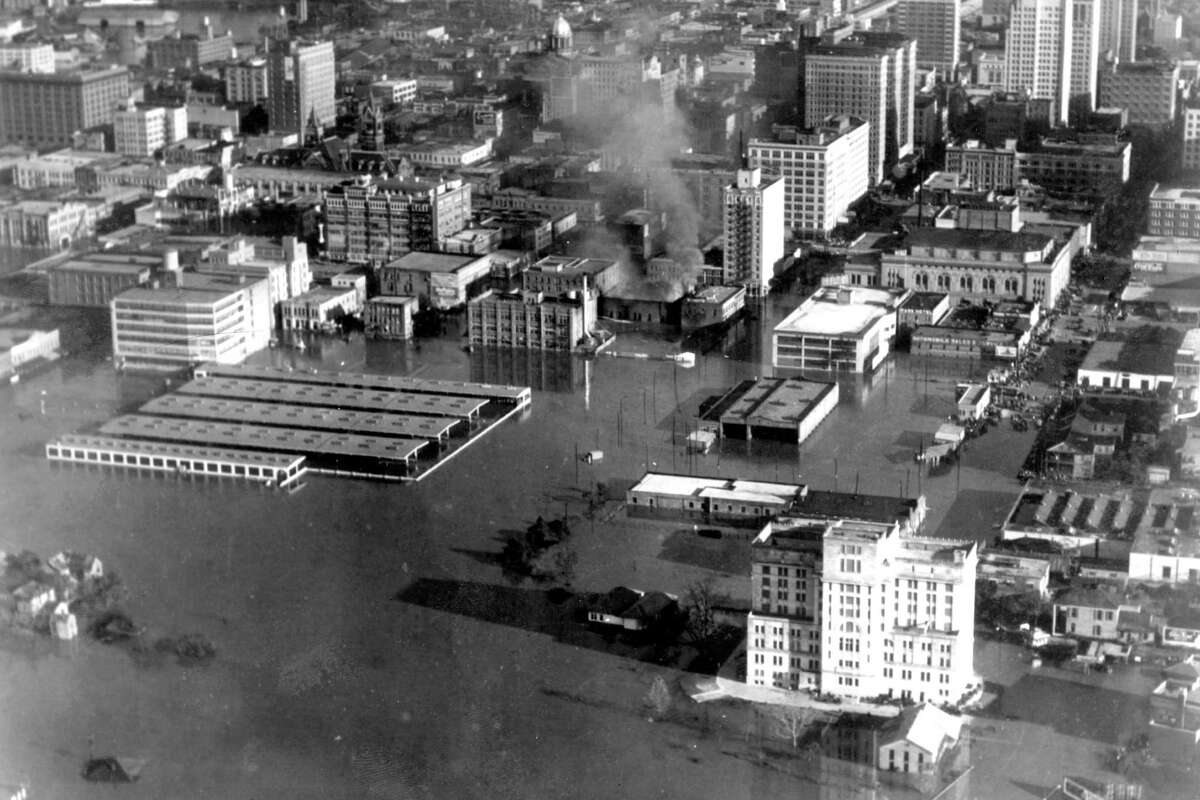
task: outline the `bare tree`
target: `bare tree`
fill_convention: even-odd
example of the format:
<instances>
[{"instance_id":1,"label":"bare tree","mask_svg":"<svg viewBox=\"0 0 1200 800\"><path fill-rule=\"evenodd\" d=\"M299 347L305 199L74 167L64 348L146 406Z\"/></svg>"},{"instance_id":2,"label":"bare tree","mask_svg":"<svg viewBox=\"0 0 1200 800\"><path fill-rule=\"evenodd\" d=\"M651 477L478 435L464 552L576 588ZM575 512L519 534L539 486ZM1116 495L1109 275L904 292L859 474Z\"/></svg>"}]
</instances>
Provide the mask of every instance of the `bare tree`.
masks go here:
<instances>
[{"instance_id":1,"label":"bare tree","mask_svg":"<svg viewBox=\"0 0 1200 800\"><path fill-rule=\"evenodd\" d=\"M715 608L719 598L712 579L708 578L691 583L686 590L685 601L687 616L686 633L693 642L704 642L716 632Z\"/></svg>"},{"instance_id":2,"label":"bare tree","mask_svg":"<svg viewBox=\"0 0 1200 800\"><path fill-rule=\"evenodd\" d=\"M808 727L817 717L817 711L811 708L789 705L784 706L771 706L770 717L773 731L778 735L790 738L794 750L799 750L799 741Z\"/></svg>"},{"instance_id":3,"label":"bare tree","mask_svg":"<svg viewBox=\"0 0 1200 800\"><path fill-rule=\"evenodd\" d=\"M659 674L654 679L645 698L645 702L652 715L652 719L662 718L670 708L671 702L671 692L666 680Z\"/></svg>"}]
</instances>

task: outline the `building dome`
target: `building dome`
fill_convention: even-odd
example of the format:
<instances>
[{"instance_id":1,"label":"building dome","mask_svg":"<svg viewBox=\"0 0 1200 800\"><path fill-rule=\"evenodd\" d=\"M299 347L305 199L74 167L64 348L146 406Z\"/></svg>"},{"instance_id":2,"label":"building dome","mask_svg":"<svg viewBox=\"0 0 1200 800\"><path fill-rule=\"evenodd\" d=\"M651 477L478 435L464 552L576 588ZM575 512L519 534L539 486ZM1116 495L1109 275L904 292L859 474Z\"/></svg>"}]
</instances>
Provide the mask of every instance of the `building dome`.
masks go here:
<instances>
[{"instance_id":1,"label":"building dome","mask_svg":"<svg viewBox=\"0 0 1200 800\"><path fill-rule=\"evenodd\" d=\"M573 38L573 32L568 22L560 13L554 21L550 29L548 39L548 48L550 52L566 54L572 50Z\"/></svg>"},{"instance_id":2,"label":"building dome","mask_svg":"<svg viewBox=\"0 0 1200 800\"><path fill-rule=\"evenodd\" d=\"M560 12L551 26L550 35L551 39L558 38L573 38L573 32L569 24Z\"/></svg>"}]
</instances>

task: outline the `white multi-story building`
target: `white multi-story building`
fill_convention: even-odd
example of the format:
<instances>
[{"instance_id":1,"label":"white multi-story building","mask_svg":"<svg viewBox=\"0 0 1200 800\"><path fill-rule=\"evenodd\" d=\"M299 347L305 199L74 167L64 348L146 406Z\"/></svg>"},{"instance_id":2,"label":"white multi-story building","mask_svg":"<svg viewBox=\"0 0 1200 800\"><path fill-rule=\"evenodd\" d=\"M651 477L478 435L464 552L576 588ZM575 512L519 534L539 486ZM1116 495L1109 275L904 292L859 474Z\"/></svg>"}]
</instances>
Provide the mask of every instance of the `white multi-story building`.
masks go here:
<instances>
[{"instance_id":1,"label":"white multi-story building","mask_svg":"<svg viewBox=\"0 0 1200 800\"><path fill-rule=\"evenodd\" d=\"M1152 236L1164 236L1200 239L1200 190L1177 186L1162 186L1156 183L1149 194L1147 222L1147 233Z\"/></svg>"},{"instance_id":2,"label":"white multi-story building","mask_svg":"<svg viewBox=\"0 0 1200 800\"><path fill-rule=\"evenodd\" d=\"M860 118L869 123L869 181L872 186L884 179L884 169L913 151L913 106L915 93L916 41L900 34L859 32L848 38L825 37L820 44L807 46L804 56L804 118L809 125L834 115L845 114Z\"/></svg>"},{"instance_id":3,"label":"white multi-story building","mask_svg":"<svg viewBox=\"0 0 1200 800\"><path fill-rule=\"evenodd\" d=\"M174 370L209 361L228 364L239 363L247 356L268 346L274 326L274 315L270 305L267 279L247 281L207 275L179 274L176 279L181 285L153 288L135 288L124 291L113 299L110 306L114 364L123 369Z\"/></svg>"},{"instance_id":4,"label":"white multi-story building","mask_svg":"<svg viewBox=\"0 0 1200 800\"><path fill-rule=\"evenodd\" d=\"M384 78L370 84L369 92L378 100L385 103L401 105L412 103L417 97L417 81L413 79L390 79Z\"/></svg>"},{"instance_id":5,"label":"white multi-story building","mask_svg":"<svg viewBox=\"0 0 1200 800\"><path fill-rule=\"evenodd\" d=\"M791 237L802 238L828 235L845 215L849 207L868 192L870 180L870 125L863 120L843 115L826 119L822 125L810 131L798 131L794 128L776 128L776 141L751 140L748 151L751 165L784 179L783 223Z\"/></svg>"},{"instance_id":6,"label":"white multi-story building","mask_svg":"<svg viewBox=\"0 0 1200 800\"><path fill-rule=\"evenodd\" d=\"M961 41L961 0L900 0L893 9L893 30L917 40L917 63L920 67L935 69L945 80L952 80L958 66Z\"/></svg>"},{"instance_id":7,"label":"white multi-story building","mask_svg":"<svg viewBox=\"0 0 1200 800\"><path fill-rule=\"evenodd\" d=\"M766 294L769 290L775 264L783 258L785 233L784 214L785 179L778 177L764 178L760 168L738 169L734 184L726 187L724 195L724 256L722 284L745 286L750 295Z\"/></svg>"},{"instance_id":8,"label":"white multi-story building","mask_svg":"<svg viewBox=\"0 0 1200 800\"><path fill-rule=\"evenodd\" d=\"M126 156L149 157L166 146L187 138L187 111L185 107L170 108L166 107L139 108L131 102L125 109L114 112L114 135L115 149Z\"/></svg>"},{"instance_id":9,"label":"white multi-story building","mask_svg":"<svg viewBox=\"0 0 1200 800\"><path fill-rule=\"evenodd\" d=\"M1010 92L1027 91L1032 98L1049 100L1051 105L1051 119L1056 122L1067 123L1071 82L1074 8L1072 0L1013 0L1006 42L1005 89Z\"/></svg>"},{"instance_id":10,"label":"white multi-story building","mask_svg":"<svg viewBox=\"0 0 1200 800\"><path fill-rule=\"evenodd\" d=\"M28 42L29 43L6 43L0 44L0 68L15 68L18 72L37 73L53 73L55 69L55 61L53 45Z\"/></svg>"},{"instance_id":11,"label":"white multi-story building","mask_svg":"<svg viewBox=\"0 0 1200 800\"><path fill-rule=\"evenodd\" d=\"M847 520L791 520L769 523L752 545L752 610L748 616L747 677L748 683L794 690L806 688L855 699L887 696L954 704L976 681L973 664L974 624L974 587L978 556L976 544L901 535L898 524Z\"/></svg>"},{"instance_id":12,"label":"white multi-story building","mask_svg":"<svg viewBox=\"0 0 1200 800\"><path fill-rule=\"evenodd\" d=\"M262 103L269 97L268 78L268 67L266 59L261 57L255 57L247 60L226 65L224 69L226 100L231 103Z\"/></svg>"},{"instance_id":13,"label":"white multi-story building","mask_svg":"<svg viewBox=\"0 0 1200 800\"><path fill-rule=\"evenodd\" d=\"M1100 28L1099 19L1101 8L1101 0L1072 0L1072 32L1069 93L1070 102L1076 111L1091 111L1095 108L1098 94L1097 77L1100 60Z\"/></svg>"}]
</instances>

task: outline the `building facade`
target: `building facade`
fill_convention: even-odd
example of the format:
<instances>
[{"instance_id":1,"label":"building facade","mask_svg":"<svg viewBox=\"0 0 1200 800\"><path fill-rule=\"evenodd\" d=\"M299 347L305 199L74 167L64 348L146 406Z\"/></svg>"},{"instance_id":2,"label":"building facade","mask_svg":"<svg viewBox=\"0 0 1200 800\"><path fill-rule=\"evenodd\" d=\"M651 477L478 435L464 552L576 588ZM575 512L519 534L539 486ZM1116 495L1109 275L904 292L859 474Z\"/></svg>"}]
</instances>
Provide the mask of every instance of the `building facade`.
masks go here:
<instances>
[{"instance_id":1,"label":"building facade","mask_svg":"<svg viewBox=\"0 0 1200 800\"><path fill-rule=\"evenodd\" d=\"M884 179L886 170L913 151L913 102L915 93L916 41L899 34L856 33L852 38L836 40L828 37L817 44L808 44L803 51L804 75L804 117L806 124L813 125L834 115L845 114L860 118L869 124L869 181L872 186Z\"/></svg>"},{"instance_id":2,"label":"building facade","mask_svg":"<svg viewBox=\"0 0 1200 800\"><path fill-rule=\"evenodd\" d=\"M268 347L274 325L266 280L247 282L204 280L189 286L129 289L114 298L110 307L114 365L121 369L175 370L205 362L241 363L248 355Z\"/></svg>"},{"instance_id":3,"label":"building facade","mask_svg":"<svg viewBox=\"0 0 1200 800\"><path fill-rule=\"evenodd\" d=\"M909 295L907 291L841 287L822 288L808 298L773 329L773 365L778 368L825 371L872 372L889 356L897 330L898 308Z\"/></svg>"},{"instance_id":4,"label":"building facade","mask_svg":"<svg viewBox=\"0 0 1200 800\"><path fill-rule=\"evenodd\" d=\"M1164 236L1200 239L1200 191L1177 186L1173 187L1155 184L1150 193L1147 221L1147 233L1152 236Z\"/></svg>"},{"instance_id":5,"label":"building facade","mask_svg":"<svg viewBox=\"0 0 1200 800\"><path fill-rule=\"evenodd\" d=\"M752 610L748 617L747 682L791 690L806 689L856 699L889 696L923 702L956 703L977 680L974 674L974 588L978 554L975 544L901 536L898 525L845 519L831 522L801 521L768 524L752 545Z\"/></svg>"},{"instance_id":6,"label":"building facade","mask_svg":"<svg viewBox=\"0 0 1200 800\"><path fill-rule=\"evenodd\" d=\"M1177 113L1177 96L1180 73L1178 64L1171 62L1142 62L1124 63L1118 62L1103 68L1099 78L1099 102L1101 106L1126 109L1128 113L1128 124L1161 128L1169 126L1174 123Z\"/></svg>"},{"instance_id":7,"label":"building facade","mask_svg":"<svg viewBox=\"0 0 1200 800\"><path fill-rule=\"evenodd\" d=\"M125 155L143 158L150 157L167 146L187 138L187 111L185 107L137 107L132 104L126 108L115 112L113 120L115 150Z\"/></svg>"},{"instance_id":8,"label":"building facade","mask_svg":"<svg viewBox=\"0 0 1200 800\"><path fill-rule=\"evenodd\" d=\"M1195 106L1185 105L1182 113L1181 134L1182 138L1181 165L1182 169L1186 171L1200 170L1200 105Z\"/></svg>"},{"instance_id":9,"label":"building facade","mask_svg":"<svg viewBox=\"0 0 1200 800\"><path fill-rule=\"evenodd\" d=\"M269 95L268 65L266 58L254 57L245 60L227 64L223 69L226 94L226 100L230 103L264 104Z\"/></svg>"},{"instance_id":10,"label":"building facade","mask_svg":"<svg viewBox=\"0 0 1200 800\"><path fill-rule=\"evenodd\" d=\"M436 183L416 181L371 181L364 177L354 183L328 189L324 194L323 205L327 256L333 260L364 264L382 264L414 250L436 250L439 242L463 229L471 219L471 187L460 179L444 180Z\"/></svg>"},{"instance_id":11,"label":"building facade","mask_svg":"<svg viewBox=\"0 0 1200 800\"><path fill-rule=\"evenodd\" d=\"M41 147L70 145L74 132L112 122L117 108L129 97L129 71L122 66L105 69L42 74L0 71L0 141L22 142Z\"/></svg>"},{"instance_id":12,"label":"building facade","mask_svg":"<svg viewBox=\"0 0 1200 800\"><path fill-rule=\"evenodd\" d=\"M513 293L497 293L490 291L468 302L468 335L471 346L493 346L521 349L571 351L586 335L582 300L565 297L548 297L540 292L527 290Z\"/></svg>"},{"instance_id":13,"label":"building facade","mask_svg":"<svg viewBox=\"0 0 1200 800\"><path fill-rule=\"evenodd\" d=\"M176 69L197 70L204 66L229 59L235 49L234 38L231 32L215 35L206 17L201 34L184 34L177 32L173 35L146 42L147 55L150 65L157 69Z\"/></svg>"},{"instance_id":14,"label":"building facade","mask_svg":"<svg viewBox=\"0 0 1200 800\"><path fill-rule=\"evenodd\" d=\"M900 0L893 9L892 29L916 41L917 66L936 70L941 78L952 82L958 66L961 43L961 0Z\"/></svg>"},{"instance_id":15,"label":"building facade","mask_svg":"<svg viewBox=\"0 0 1200 800\"><path fill-rule=\"evenodd\" d=\"M370 336L387 339L408 339L413 337L413 315L419 308L418 298L409 296L399 297L377 297L367 301L363 313L364 330Z\"/></svg>"},{"instance_id":16,"label":"building facade","mask_svg":"<svg viewBox=\"0 0 1200 800\"><path fill-rule=\"evenodd\" d=\"M1004 299L1037 302L1048 308L1054 306L1060 293L1066 288L1070 274L1071 250L1051 237L1040 233L922 228L911 232L900 245L881 254L881 281L884 286L910 288L920 292L937 292L950 294L953 300L996 301Z\"/></svg>"},{"instance_id":17,"label":"building facade","mask_svg":"<svg viewBox=\"0 0 1200 800\"><path fill-rule=\"evenodd\" d=\"M842 115L828 118L818 127L806 132L788 127L775 128L775 141L752 139L749 144L749 160L752 167L761 168L766 174L782 176L783 181L783 223L787 235L796 238L822 237L829 235L846 214L850 206L866 194L870 184L870 125L863 120Z\"/></svg>"},{"instance_id":18,"label":"building facade","mask_svg":"<svg viewBox=\"0 0 1200 800\"><path fill-rule=\"evenodd\" d=\"M1092 111L1096 107L1098 94L1097 87L1098 68L1100 63L1100 33L1099 16L1101 8L1101 0L1071 0L1072 28L1069 93L1070 110L1078 114Z\"/></svg>"},{"instance_id":19,"label":"building facade","mask_svg":"<svg viewBox=\"0 0 1200 800\"><path fill-rule=\"evenodd\" d=\"M722 284L745 286L751 295L767 294L776 264L783 257L785 232L784 219L784 179L780 177L763 178L761 168L738 170L735 183L726 188L724 203L724 258Z\"/></svg>"},{"instance_id":20,"label":"building facade","mask_svg":"<svg viewBox=\"0 0 1200 800\"><path fill-rule=\"evenodd\" d=\"M1001 147L990 147L978 140L970 139L946 147L946 171L956 173L962 176L976 189L982 191L1013 188L1018 184L1016 145L1015 140L1011 140Z\"/></svg>"},{"instance_id":21,"label":"building facade","mask_svg":"<svg viewBox=\"0 0 1200 800\"><path fill-rule=\"evenodd\" d=\"M27 247L65 249L77 240L84 240L93 233L100 210L99 206L76 202L44 201L22 201L6 206L0 206L0 245L11 247Z\"/></svg>"}]
</instances>

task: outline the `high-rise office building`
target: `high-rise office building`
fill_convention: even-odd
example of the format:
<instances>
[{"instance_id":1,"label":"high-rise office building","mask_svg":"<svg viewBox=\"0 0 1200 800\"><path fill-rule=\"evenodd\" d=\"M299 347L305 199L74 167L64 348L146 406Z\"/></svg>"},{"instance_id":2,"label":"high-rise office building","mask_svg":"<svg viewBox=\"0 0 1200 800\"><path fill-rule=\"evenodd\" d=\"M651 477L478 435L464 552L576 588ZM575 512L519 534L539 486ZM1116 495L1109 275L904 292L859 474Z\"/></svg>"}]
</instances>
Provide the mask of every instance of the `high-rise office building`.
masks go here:
<instances>
[{"instance_id":1,"label":"high-rise office building","mask_svg":"<svg viewBox=\"0 0 1200 800\"><path fill-rule=\"evenodd\" d=\"M920 67L935 69L945 80L952 80L958 64L961 39L961 0L900 0L894 8L892 26L894 31L914 39L917 44L917 62Z\"/></svg>"},{"instance_id":2,"label":"high-rise office building","mask_svg":"<svg viewBox=\"0 0 1200 800\"><path fill-rule=\"evenodd\" d=\"M1074 11L1072 0L1013 0L1006 40L1006 57L1005 78L1007 91L1026 91L1032 98L1050 100L1052 121L1065 123L1068 118L1071 79Z\"/></svg>"},{"instance_id":3,"label":"high-rise office building","mask_svg":"<svg viewBox=\"0 0 1200 800\"><path fill-rule=\"evenodd\" d=\"M724 257L722 282L727 285L743 285L751 295L765 295L769 290L775 264L783 257L785 232L784 217L784 180L780 177L764 178L760 168L745 168L737 171L734 183L726 188L724 194Z\"/></svg>"},{"instance_id":4,"label":"high-rise office building","mask_svg":"<svg viewBox=\"0 0 1200 800\"><path fill-rule=\"evenodd\" d=\"M227 64L223 68L225 84L226 100L231 103L263 103L269 95L267 59L257 56L249 59Z\"/></svg>"},{"instance_id":5,"label":"high-rise office building","mask_svg":"<svg viewBox=\"0 0 1200 800\"><path fill-rule=\"evenodd\" d=\"M747 681L751 684L796 690L805 688L856 699L885 695L923 702L955 703L976 680L973 661L975 581L978 553L976 544L901 535L898 524L848 520L786 520L769 524L751 546L752 611L748 614Z\"/></svg>"},{"instance_id":6,"label":"high-rise office building","mask_svg":"<svg viewBox=\"0 0 1200 800\"><path fill-rule=\"evenodd\" d=\"M1090 112L1095 109L1098 95L1097 80L1100 57L1100 23L1101 0L1072 0L1072 37L1070 59L1069 101L1072 109L1078 113Z\"/></svg>"},{"instance_id":7,"label":"high-rise office building","mask_svg":"<svg viewBox=\"0 0 1200 800\"><path fill-rule=\"evenodd\" d=\"M1136 49L1138 6L1137 0L1100 0L1100 42L1101 52L1112 58L1116 58L1124 62L1136 61Z\"/></svg>"},{"instance_id":8,"label":"high-rise office building","mask_svg":"<svg viewBox=\"0 0 1200 800\"><path fill-rule=\"evenodd\" d=\"M335 115L335 59L333 43L329 41L290 41L272 40L268 53L268 94L266 106L271 130L278 132L296 132L302 139L306 128L314 117L319 126L332 125Z\"/></svg>"},{"instance_id":9,"label":"high-rise office building","mask_svg":"<svg viewBox=\"0 0 1200 800\"><path fill-rule=\"evenodd\" d=\"M123 66L101 70L41 73L0 72L0 141L20 142L39 147L70 145L74 132L112 122L115 111L129 97L129 73Z\"/></svg>"},{"instance_id":10,"label":"high-rise office building","mask_svg":"<svg viewBox=\"0 0 1200 800\"><path fill-rule=\"evenodd\" d=\"M789 127L776 127L774 140L751 140L748 148L750 164L770 174L782 176L784 183L783 222L789 236L799 238L827 236L845 215L850 205L866 194L869 188L869 124L858 118L841 115L828 118L818 127L805 131Z\"/></svg>"},{"instance_id":11,"label":"high-rise office building","mask_svg":"<svg viewBox=\"0 0 1200 800\"><path fill-rule=\"evenodd\" d=\"M869 123L869 179L872 186L884 179L885 170L913 151L913 111L916 65L916 41L901 34L858 32L841 29L827 34L817 41L806 41L802 47L804 80L802 88L805 124L813 126L833 115L846 114L860 118Z\"/></svg>"}]
</instances>

